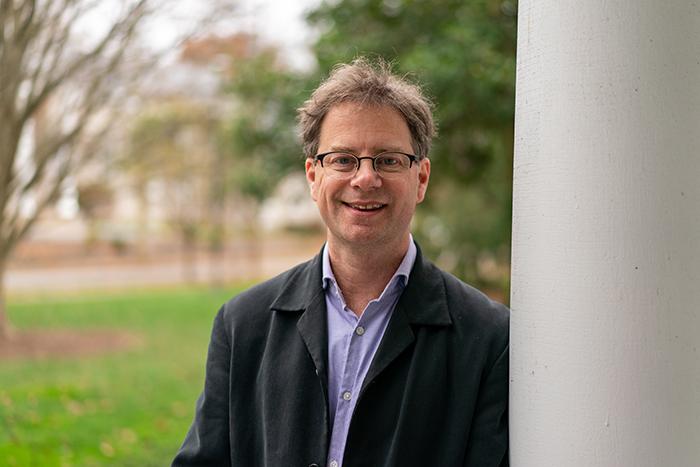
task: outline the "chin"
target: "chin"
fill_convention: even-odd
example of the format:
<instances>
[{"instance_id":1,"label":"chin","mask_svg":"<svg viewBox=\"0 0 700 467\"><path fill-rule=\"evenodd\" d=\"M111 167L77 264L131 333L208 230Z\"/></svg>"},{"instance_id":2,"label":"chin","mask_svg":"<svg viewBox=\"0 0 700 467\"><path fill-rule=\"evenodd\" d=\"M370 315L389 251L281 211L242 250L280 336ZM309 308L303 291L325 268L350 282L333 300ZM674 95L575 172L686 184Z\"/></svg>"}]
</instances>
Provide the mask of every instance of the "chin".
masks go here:
<instances>
[{"instance_id":1,"label":"chin","mask_svg":"<svg viewBox=\"0 0 700 467\"><path fill-rule=\"evenodd\" d=\"M357 247L370 246L375 249L380 245L384 245L388 246L392 241L397 239L393 236L388 236L386 231L382 229L363 229L359 228L349 232L343 232L342 235L337 236L340 241L350 246Z\"/></svg>"}]
</instances>

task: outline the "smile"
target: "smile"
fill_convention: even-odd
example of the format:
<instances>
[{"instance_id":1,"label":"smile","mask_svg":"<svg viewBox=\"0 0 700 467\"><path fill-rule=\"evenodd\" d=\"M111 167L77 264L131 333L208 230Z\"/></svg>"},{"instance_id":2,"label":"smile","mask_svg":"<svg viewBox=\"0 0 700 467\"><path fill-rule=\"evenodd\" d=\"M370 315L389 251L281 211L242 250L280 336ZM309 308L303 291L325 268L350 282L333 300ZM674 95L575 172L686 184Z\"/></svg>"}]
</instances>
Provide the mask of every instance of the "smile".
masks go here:
<instances>
[{"instance_id":1,"label":"smile","mask_svg":"<svg viewBox=\"0 0 700 467\"><path fill-rule=\"evenodd\" d=\"M387 205L384 204L378 203L369 203L365 204L353 203L344 203L345 205L357 210L364 211L372 211L380 209Z\"/></svg>"}]
</instances>

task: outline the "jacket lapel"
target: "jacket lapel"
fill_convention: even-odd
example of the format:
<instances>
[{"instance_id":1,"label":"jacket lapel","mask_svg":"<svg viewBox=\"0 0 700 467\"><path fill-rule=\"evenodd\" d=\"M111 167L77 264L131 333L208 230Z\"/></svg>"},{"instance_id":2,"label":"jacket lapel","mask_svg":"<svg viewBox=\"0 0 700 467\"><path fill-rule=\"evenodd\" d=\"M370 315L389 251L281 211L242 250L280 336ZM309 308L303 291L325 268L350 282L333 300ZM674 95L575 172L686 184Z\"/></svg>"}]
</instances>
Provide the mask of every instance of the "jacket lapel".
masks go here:
<instances>
[{"instance_id":1,"label":"jacket lapel","mask_svg":"<svg viewBox=\"0 0 700 467\"><path fill-rule=\"evenodd\" d=\"M321 254L318 254L314 259L298 267L290 276L281 289L280 293L271 306L271 310L289 313L301 313L296 326L312 360L322 384L326 398L327 396L327 349L328 348L326 306L324 291L322 287Z\"/></svg>"},{"instance_id":2,"label":"jacket lapel","mask_svg":"<svg viewBox=\"0 0 700 467\"><path fill-rule=\"evenodd\" d=\"M366 386L391 364L400 354L414 342L415 337L405 313L398 304L392 315L392 316L362 385L361 392L364 392Z\"/></svg>"},{"instance_id":3,"label":"jacket lapel","mask_svg":"<svg viewBox=\"0 0 700 467\"><path fill-rule=\"evenodd\" d=\"M396 306L376 354L371 364L362 386L362 390L384 370L415 341L414 327L425 325L434 326L449 326L452 322L448 311L445 288L441 272L429 262L424 260L419 246L417 256L406 286Z\"/></svg>"},{"instance_id":4,"label":"jacket lapel","mask_svg":"<svg viewBox=\"0 0 700 467\"><path fill-rule=\"evenodd\" d=\"M327 393L327 340L327 324L325 296L322 292L315 295L300 318L297 323L297 328L315 365L317 373L323 382L324 388Z\"/></svg>"}]
</instances>

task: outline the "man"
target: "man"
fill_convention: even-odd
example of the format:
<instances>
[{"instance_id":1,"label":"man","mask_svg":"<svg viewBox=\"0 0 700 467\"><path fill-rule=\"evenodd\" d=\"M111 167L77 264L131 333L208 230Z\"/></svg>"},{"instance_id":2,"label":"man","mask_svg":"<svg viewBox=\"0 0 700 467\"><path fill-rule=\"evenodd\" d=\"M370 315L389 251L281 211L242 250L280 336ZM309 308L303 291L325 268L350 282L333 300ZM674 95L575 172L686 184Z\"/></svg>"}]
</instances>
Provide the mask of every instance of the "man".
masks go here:
<instances>
[{"instance_id":1,"label":"man","mask_svg":"<svg viewBox=\"0 0 700 467\"><path fill-rule=\"evenodd\" d=\"M429 147L435 131L430 106L419 88L392 74L386 65L360 60L336 68L299 111L309 189L327 228L327 242L317 257L235 297L222 307L215 320L208 356L205 386L197 405L195 420L172 466L292 467L507 466L508 332L508 310L426 261L411 237L410 224L417 204L424 199L430 175Z\"/></svg>"}]
</instances>

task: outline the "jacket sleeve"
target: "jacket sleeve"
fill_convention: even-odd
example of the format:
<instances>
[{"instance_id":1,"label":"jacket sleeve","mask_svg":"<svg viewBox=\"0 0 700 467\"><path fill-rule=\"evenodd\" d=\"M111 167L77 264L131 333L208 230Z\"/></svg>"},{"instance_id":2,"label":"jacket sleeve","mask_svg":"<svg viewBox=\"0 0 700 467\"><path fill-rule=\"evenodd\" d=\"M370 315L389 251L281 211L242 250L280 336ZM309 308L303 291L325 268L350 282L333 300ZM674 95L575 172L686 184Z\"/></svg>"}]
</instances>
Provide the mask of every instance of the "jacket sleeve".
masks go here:
<instances>
[{"instance_id":1,"label":"jacket sleeve","mask_svg":"<svg viewBox=\"0 0 700 467\"><path fill-rule=\"evenodd\" d=\"M477 405L470 432L464 466L469 467L509 467L509 461L508 442L509 444L508 425L509 349L507 344L486 376L479 390Z\"/></svg>"},{"instance_id":2,"label":"jacket sleeve","mask_svg":"<svg viewBox=\"0 0 700 467\"><path fill-rule=\"evenodd\" d=\"M178 453L172 463L172 467L225 467L230 466L229 421L229 404L228 400L229 388L230 351L231 347L224 323L222 307L215 318L208 351L204 390L197 400L194 420Z\"/></svg>"}]
</instances>

